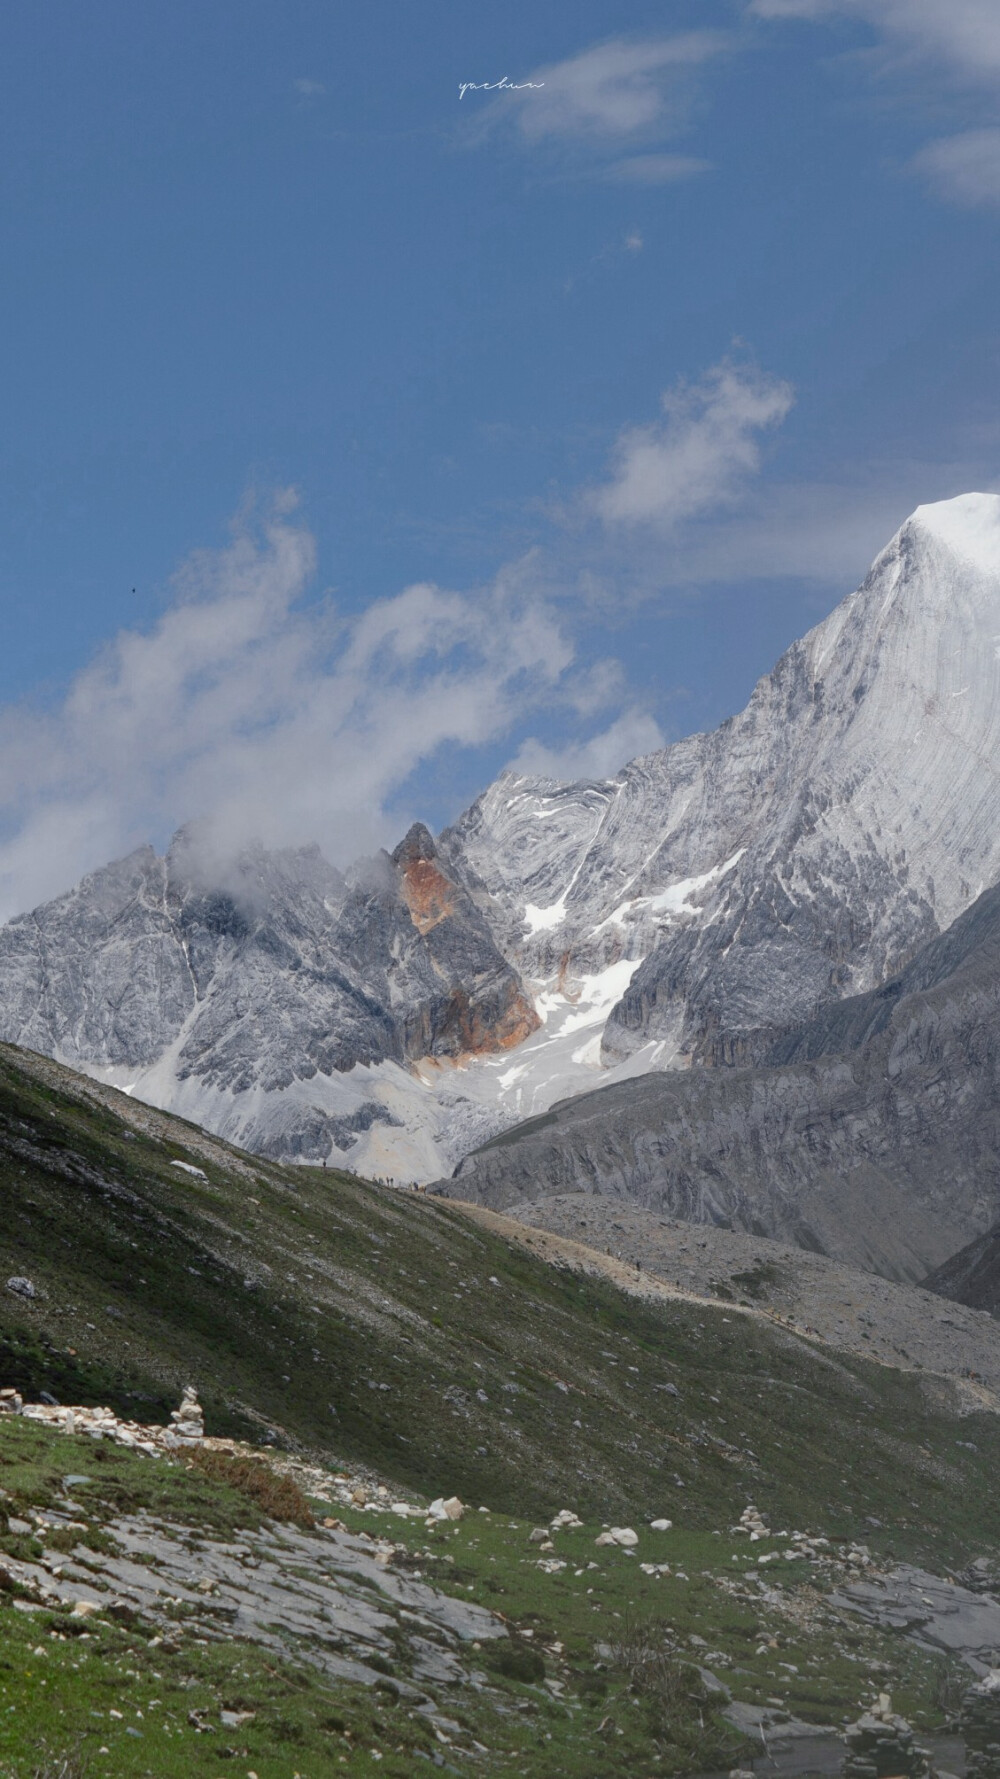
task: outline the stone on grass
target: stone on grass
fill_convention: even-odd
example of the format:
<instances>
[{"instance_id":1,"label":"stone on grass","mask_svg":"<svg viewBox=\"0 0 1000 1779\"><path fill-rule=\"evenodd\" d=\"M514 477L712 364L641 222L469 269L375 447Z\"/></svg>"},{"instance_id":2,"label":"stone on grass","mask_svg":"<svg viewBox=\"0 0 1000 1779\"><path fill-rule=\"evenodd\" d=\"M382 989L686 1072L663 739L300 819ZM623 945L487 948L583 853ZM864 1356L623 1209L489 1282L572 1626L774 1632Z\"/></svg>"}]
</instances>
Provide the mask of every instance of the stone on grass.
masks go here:
<instances>
[{"instance_id":1,"label":"stone on grass","mask_svg":"<svg viewBox=\"0 0 1000 1779\"><path fill-rule=\"evenodd\" d=\"M997 1779L1000 1774L1000 1671L993 1670L967 1690L962 1702L959 1725L966 1747L966 1769L969 1779Z\"/></svg>"},{"instance_id":2,"label":"stone on grass","mask_svg":"<svg viewBox=\"0 0 1000 1779\"><path fill-rule=\"evenodd\" d=\"M451 1521L457 1521L461 1519L465 1510L464 1505L456 1495L449 1498L437 1498L428 1507L426 1515L427 1520L432 1522Z\"/></svg>"},{"instance_id":3,"label":"stone on grass","mask_svg":"<svg viewBox=\"0 0 1000 1779\"><path fill-rule=\"evenodd\" d=\"M26 1299L35 1299L38 1295L38 1290L29 1278L15 1275L10 1277L6 1281L6 1289L11 1292Z\"/></svg>"},{"instance_id":4,"label":"stone on grass","mask_svg":"<svg viewBox=\"0 0 1000 1779\"><path fill-rule=\"evenodd\" d=\"M204 1424L203 1415L194 1386L189 1385L184 1390L180 1407L171 1414L172 1428L177 1438L182 1442L199 1441L204 1437Z\"/></svg>"},{"instance_id":5,"label":"stone on grass","mask_svg":"<svg viewBox=\"0 0 1000 1779\"><path fill-rule=\"evenodd\" d=\"M916 1743L912 1727L905 1719L892 1712L890 1695L882 1693L875 1704L844 1732L848 1753L841 1767L842 1779L931 1779L932 1772L928 1751Z\"/></svg>"}]
</instances>

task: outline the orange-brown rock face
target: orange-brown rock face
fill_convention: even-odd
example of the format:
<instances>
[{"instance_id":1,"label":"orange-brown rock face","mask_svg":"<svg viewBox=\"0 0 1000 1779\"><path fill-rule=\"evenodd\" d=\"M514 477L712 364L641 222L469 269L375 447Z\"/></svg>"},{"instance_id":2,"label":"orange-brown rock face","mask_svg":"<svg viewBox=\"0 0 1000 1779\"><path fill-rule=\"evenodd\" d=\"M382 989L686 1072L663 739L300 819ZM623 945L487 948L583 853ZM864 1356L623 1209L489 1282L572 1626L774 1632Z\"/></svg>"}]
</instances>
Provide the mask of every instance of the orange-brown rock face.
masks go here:
<instances>
[{"instance_id":1,"label":"orange-brown rock face","mask_svg":"<svg viewBox=\"0 0 1000 1779\"><path fill-rule=\"evenodd\" d=\"M433 1055L455 1059L513 1048L538 1028L540 1021L518 975L498 949L482 912L468 892L442 872L431 835L424 827L415 824L393 855L400 896L410 916L415 944L398 964L396 981L406 978L410 1005L404 1018L405 1055L413 1061ZM423 992L411 993L419 982Z\"/></svg>"},{"instance_id":2,"label":"orange-brown rock face","mask_svg":"<svg viewBox=\"0 0 1000 1779\"><path fill-rule=\"evenodd\" d=\"M461 1054L486 1054L514 1048L539 1028L541 1022L532 1004L515 989L506 1005L498 1015L490 1005L475 1005L462 990L456 990L450 998L444 1029L453 1032L458 1041Z\"/></svg>"},{"instance_id":3,"label":"orange-brown rock face","mask_svg":"<svg viewBox=\"0 0 1000 1779\"><path fill-rule=\"evenodd\" d=\"M444 875L433 860L414 858L403 865L402 890L414 924L423 936L434 928L438 923L455 913L455 887Z\"/></svg>"}]
</instances>

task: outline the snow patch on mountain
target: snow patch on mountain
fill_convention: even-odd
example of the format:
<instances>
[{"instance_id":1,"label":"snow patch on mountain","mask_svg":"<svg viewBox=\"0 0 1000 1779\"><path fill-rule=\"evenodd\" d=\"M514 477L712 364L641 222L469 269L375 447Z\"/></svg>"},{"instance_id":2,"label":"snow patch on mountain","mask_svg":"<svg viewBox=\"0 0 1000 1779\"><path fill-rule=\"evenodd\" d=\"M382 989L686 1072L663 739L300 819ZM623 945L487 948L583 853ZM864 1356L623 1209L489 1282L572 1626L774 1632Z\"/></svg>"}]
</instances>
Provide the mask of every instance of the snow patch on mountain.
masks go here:
<instances>
[{"instance_id":1,"label":"snow patch on mountain","mask_svg":"<svg viewBox=\"0 0 1000 1779\"><path fill-rule=\"evenodd\" d=\"M147 847L84 880L72 893L0 929L0 1036L55 1056L256 1150L405 1180L438 1177L491 1134L593 1086L657 1069L754 1061L778 1035L836 999L877 986L1000 876L1000 496L969 495L918 509L876 560L862 586L788 652L756 686L745 709L716 729L635 760L610 779L564 783L507 771L436 841L418 823L396 850L342 877L313 849L271 855L251 847L222 887L202 879L189 838L181 833L164 860Z\"/></svg>"}]
</instances>

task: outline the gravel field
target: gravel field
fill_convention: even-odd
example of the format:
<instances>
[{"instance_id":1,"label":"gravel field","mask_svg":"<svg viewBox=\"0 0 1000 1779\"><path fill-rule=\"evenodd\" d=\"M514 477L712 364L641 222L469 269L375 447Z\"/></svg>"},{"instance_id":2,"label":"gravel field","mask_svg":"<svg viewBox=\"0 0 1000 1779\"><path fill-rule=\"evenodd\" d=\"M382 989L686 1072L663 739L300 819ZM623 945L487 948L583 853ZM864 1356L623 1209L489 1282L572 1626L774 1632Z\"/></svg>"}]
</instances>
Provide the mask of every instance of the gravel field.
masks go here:
<instances>
[{"instance_id":1,"label":"gravel field","mask_svg":"<svg viewBox=\"0 0 1000 1779\"><path fill-rule=\"evenodd\" d=\"M1000 1323L987 1313L969 1309L914 1286L895 1283L806 1251L739 1232L678 1222L649 1211L592 1195L564 1194L525 1203L501 1217L472 1206L465 1208L497 1227L504 1226L551 1259L558 1255L547 1238L555 1238L567 1262L608 1272L621 1284L642 1292L666 1289L701 1298L729 1301L748 1312L766 1315L839 1349L860 1354L900 1369L920 1369L958 1381L957 1402L969 1409L1000 1408Z\"/></svg>"}]
</instances>

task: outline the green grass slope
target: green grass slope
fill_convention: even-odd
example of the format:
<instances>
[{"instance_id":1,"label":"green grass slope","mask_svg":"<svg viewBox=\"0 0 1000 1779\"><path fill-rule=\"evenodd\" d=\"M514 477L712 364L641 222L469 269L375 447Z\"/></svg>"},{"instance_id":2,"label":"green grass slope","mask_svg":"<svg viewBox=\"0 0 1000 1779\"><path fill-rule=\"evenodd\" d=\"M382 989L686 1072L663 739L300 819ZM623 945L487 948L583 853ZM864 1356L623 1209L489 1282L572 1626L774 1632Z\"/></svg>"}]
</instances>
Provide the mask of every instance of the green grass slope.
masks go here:
<instances>
[{"instance_id":1,"label":"green grass slope","mask_svg":"<svg viewBox=\"0 0 1000 1779\"><path fill-rule=\"evenodd\" d=\"M1000 1453L1000 1420L985 1413L957 1422L918 1375L843 1359L762 1321L691 1302L642 1303L606 1282L554 1268L445 1203L367 1186L342 1173L270 1165L32 1055L2 1047L0 1068L0 1381L71 1402L105 1402L140 1419L163 1419L188 1380L199 1387L209 1432L274 1438L289 1448L373 1468L424 1494L453 1493L500 1511L542 1517L565 1505L596 1521L683 1514L691 1529L730 1525L749 1499L789 1524L891 1544L898 1554L950 1562L1000 1540L1000 1501L993 1485ZM30 1277L39 1295L29 1302L4 1286L10 1276Z\"/></svg>"},{"instance_id":2,"label":"green grass slope","mask_svg":"<svg viewBox=\"0 0 1000 1779\"><path fill-rule=\"evenodd\" d=\"M151 1516L161 1537L150 1580L170 1539L196 1575L213 1541L251 1557L262 1516L256 1491L244 1495L185 1458L155 1460L8 1416L0 1424L0 1779L180 1779L229 1771L269 1779L322 1779L341 1772L404 1779L428 1765L490 1779L633 1779L731 1768L741 1755L757 1752L722 1718L719 1682L738 1699L821 1725L852 1717L883 1687L924 1733L941 1733L947 1704L964 1684L955 1662L833 1610L822 1597L810 1563L794 1559L759 1571L757 1553L786 1552L779 1537L753 1545L725 1531L641 1529L637 1553L596 1545L597 1523L554 1533L556 1556L541 1559L528 1520L478 1512L432 1528L348 1507L341 1510L351 1532L394 1540L390 1577L421 1579L443 1593L502 1613L509 1636L459 1647L460 1672L436 1689L438 1716L428 1722L414 1678L413 1616L400 1615L377 1658L375 1685L331 1678L312 1658L325 1641L343 1647L343 1626L321 1614L312 1636L276 1649L226 1629L233 1592L225 1586L194 1603L168 1592L160 1616L109 1593L93 1616L76 1616L68 1601L45 1607L19 1593L4 1559L48 1564L92 1583L119 1548L122 1516ZM303 1559L294 1548L287 1557L289 1580ZM329 1511L326 1494L313 1499L317 1516Z\"/></svg>"}]
</instances>

